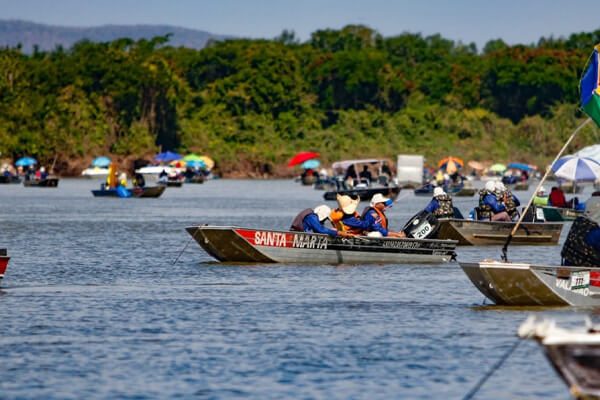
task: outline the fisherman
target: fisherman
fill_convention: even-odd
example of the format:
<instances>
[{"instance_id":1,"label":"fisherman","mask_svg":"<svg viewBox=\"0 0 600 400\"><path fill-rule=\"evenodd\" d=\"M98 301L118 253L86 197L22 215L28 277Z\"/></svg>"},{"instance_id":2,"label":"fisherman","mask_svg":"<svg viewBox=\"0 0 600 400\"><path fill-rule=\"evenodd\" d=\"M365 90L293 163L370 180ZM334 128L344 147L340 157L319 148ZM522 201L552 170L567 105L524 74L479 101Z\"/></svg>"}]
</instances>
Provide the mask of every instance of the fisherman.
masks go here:
<instances>
[{"instance_id":1,"label":"fisherman","mask_svg":"<svg viewBox=\"0 0 600 400\"><path fill-rule=\"evenodd\" d=\"M548 204L548 196L546 195L546 191L544 187L541 187L536 194L533 201L533 205L538 206L547 206Z\"/></svg>"},{"instance_id":2,"label":"fisherman","mask_svg":"<svg viewBox=\"0 0 600 400\"><path fill-rule=\"evenodd\" d=\"M124 172L120 174L119 179L119 184L124 187L128 186L127 185L127 177L125 173Z\"/></svg>"},{"instance_id":3,"label":"fisherman","mask_svg":"<svg viewBox=\"0 0 600 400\"><path fill-rule=\"evenodd\" d=\"M505 186L501 181L496 181L495 186L497 200L502 202L508 215L509 215L512 221L516 221L519 217L518 206L520 206L520 202L518 198L508 189Z\"/></svg>"},{"instance_id":4,"label":"fisherman","mask_svg":"<svg viewBox=\"0 0 600 400\"><path fill-rule=\"evenodd\" d=\"M342 231L350 233L352 235L361 235L363 231L371 228L371 224L367 221L361 220L360 215L355 211L361 199L357 196L353 198L347 195L342 195L338 194L337 197L338 208L332 211L329 218L338 231Z\"/></svg>"},{"instance_id":5,"label":"fisherman","mask_svg":"<svg viewBox=\"0 0 600 400\"><path fill-rule=\"evenodd\" d=\"M363 167L363 171L361 171L359 175L360 179L360 182L365 184L368 185L369 185L372 179L372 175L370 171L369 170L367 165L364 165Z\"/></svg>"},{"instance_id":6,"label":"fisherman","mask_svg":"<svg viewBox=\"0 0 600 400\"><path fill-rule=\"evenodd\" d=\"M326 205L320 205L313 209L309 208L302 211L295 217L290 228L291 231L308 232L327 234L334 237L336 236L347 237L350 235L346 232L328 228L323 225L326 220L330 217L331 209Z\"/></svg>"},{"instance_id":7,"label":"fisherman","mask_svg":"<svg viewBox=\"0 0 600 400\"><path fill-rule=\"evenodd\" d=\"M566 199L563 191L558 187L553 187L549 196L549 205L552 205L553 207L568 208L576 208L579 202L578 198L574 197L568 201Z\"/></svg>"},{"instance_id":8,"label":"fisherman","mask_svg":"<svg viewBox=\"0 0 600 400\"><path fill-rule=\"evenodd\" d=\"M133 184L136 187L143 188L145 185L145 180L142 174L138 173L136 173L134 177Z\"/></svg>"},{"instance_id":9,"label":"fisherman","mask_svg":"<svg viewBox=\"0 0 600 400\"><path fill-rule=\"evenodd\" d=\"M485 188L480 191L478 218L480 220L501 221L512 222L511 218L506 211L504 205L498 203L495 191L495 185L494 181L488 181L485 186Z\"/></svg>"},{"instance_id":10,"label":"fisherman","mask_svg":"<svg viewBox=\"0 0 600 400\"><path fill-rule=\"evenodd\" d=\"M351 164L347 169L344 177L344 181L351 187L355 186L358 179L354 164Z\"/></svg>"},{"instance_id":11,"label":"fisherman","mask_svg":"<svg viewBox=\"0 0 600 400\"><path fill-rule=\"evenodd\" d=\"M377 193L372 198L370 202L370 207L366 207L362 215L362 220L368 223L369 227L364 230L368 232L368 236L399 237L407 237L403 232L396 232L388 230L388 220L384 212L393 202L391 199L384 197L381 193Z\"/></svg>"},{"instance_id":12,"label":"fisherman","mask_svg":"<svg viewBox=\"0 0 600 400\"><path fill-rule=\"evenodd\" d=\"M435 187L433 193L433 197L429 204L426 206L425 210L433 214L437 218L454 218L454 209L451 196L446 193L441 187Z\"/></svg>"}]
</instances>

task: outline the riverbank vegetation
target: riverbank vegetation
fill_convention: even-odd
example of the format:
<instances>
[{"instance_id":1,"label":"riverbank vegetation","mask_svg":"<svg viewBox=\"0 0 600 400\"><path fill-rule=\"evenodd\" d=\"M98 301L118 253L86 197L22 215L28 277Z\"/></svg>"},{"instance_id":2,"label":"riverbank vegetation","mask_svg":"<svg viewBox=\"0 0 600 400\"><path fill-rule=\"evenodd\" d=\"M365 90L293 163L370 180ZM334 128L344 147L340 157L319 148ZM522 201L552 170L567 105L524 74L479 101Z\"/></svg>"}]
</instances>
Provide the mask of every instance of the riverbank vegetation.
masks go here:
<instances>
[{"instance_id":1,"label":"riverbank vegetation","mask_svg":"<svg viewBox=\"0 0 600 400\"><path fill-rule=\"evenodd\" d=\"M298 151L317 151L324 162L357 157L394 157L402 152L424 154L433 164L440 156L453 155L467 159L532 162L541 166L552 159L570 133L585 117L578 109L578 83L592 47L600 41L600 32L574 34L567 38L541 38L536 45L507 46L500 40L489 41L480 52L473 44L457 43L440 37L406 33L393 37L383 37L369 27L352 25L339 30L315 31L308 42L300 43L290 31L272 40L231 40L211 43L202 50L169 47L168 36L136 41L122 39L107 43L80 42L71 48L25 54L18 48L0 49L0 157L32 156L66 174L75 174L96 155L109 155L129 163L136 159L149 159L161 149L206 154L215 159L220 172L226 176L279 176L288 173L283 165ZM596 127L587 126L571 147L575 149L600 141Z\"/></svg>"}]
</instances>

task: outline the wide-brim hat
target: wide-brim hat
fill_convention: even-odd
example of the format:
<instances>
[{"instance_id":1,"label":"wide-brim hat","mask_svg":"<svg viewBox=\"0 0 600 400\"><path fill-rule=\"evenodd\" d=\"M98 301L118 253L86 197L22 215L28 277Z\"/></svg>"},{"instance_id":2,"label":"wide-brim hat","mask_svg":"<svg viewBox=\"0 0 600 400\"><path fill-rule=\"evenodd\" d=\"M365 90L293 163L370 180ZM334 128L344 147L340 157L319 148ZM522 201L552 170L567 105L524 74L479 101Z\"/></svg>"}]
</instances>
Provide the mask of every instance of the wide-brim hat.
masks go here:
<instances>
[{"instance_id":1,"label":"wide-brim hat","mask_svg":"<svg viewBox=\"0 0 600 400\"><path fill-rule=\"evenodd\" d=\"M323 221L330 217L331 211L330 207L326 205L320 205L316 207L315 207L313 211L318 217L319 221Z\"/></svg>"},{"instance_id":2,"label":"wide-brim hat","mask_svg":"<svg viewBox=\"0 0 600 400\"><path fill-rule=\"evenodd\" d=\"M391 200L380 193L376 193L372 198L370 202L370 206L373 207L377 204L380 203L385 203L387 207L388 206L391 204Z\"/></svg>"},{"instance_id":3,"label":"wide-brim hat","mask_svg":"<svg viewBox=\"0 0 600 400\"><path fill-rule=\"evenodd\" d=\"M436 187L435 189L434 187L433 196L435 197L439 196L444 195L446 194L442 187Z\"/></svg>"},{"instance_id":4,"label":"wide-brim hat","mask_svg":"<svg viewBox=\"0 0 600 400\"><path fill-rule=\"evenodd\" d=\"M337 197L337 201L338 205L342 211L346 214L353 214L356 210L360 201L360 199L358 198L354 200L350 196L346 195L339 195L338 193Z\"/></svg>"}]
</instances>

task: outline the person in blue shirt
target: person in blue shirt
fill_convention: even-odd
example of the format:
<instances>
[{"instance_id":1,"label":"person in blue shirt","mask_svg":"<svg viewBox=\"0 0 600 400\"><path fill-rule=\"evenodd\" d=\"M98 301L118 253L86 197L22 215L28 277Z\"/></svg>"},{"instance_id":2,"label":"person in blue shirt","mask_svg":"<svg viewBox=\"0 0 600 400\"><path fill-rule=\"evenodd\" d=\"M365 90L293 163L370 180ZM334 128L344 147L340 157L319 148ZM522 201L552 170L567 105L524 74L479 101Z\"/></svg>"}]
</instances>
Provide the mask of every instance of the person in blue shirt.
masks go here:
<instances>
[{"instance_id":1,"label":"person in blue shirt","mask_svg":"<svg viewBox=\"0 0 600 400\"><path fill-rule=\"evenodd\" d=\"M395 232L388 230L388 221L386 216L384 213L385 209L391 205L393 201L379 193L378 193L373 196L369 207L365 209L362 216L362 220L367 226L366 230L368 236L399 237L407 237L403 232Z\"/></svg>"},{"instance_id":2,"label":"person in blue shirt","mask_svg":"<svg viewBox=\"0 0 600 400\"><path fill-rule=\"evenodd\" d=\"M329 217L331 213L331 209L326 205L321 205L312 209L306 209L300 212L294 219L290 228L291 231L309 232L327 234L331 236L336 236L347 237L348 233L325 227L323 224Z\"/></svg>"},{"instance_id":3,"label":"person in blue shirt","mask_svg":"<svg viewBox=\"0 0 600 400\"><path fill-rule=\"evenodd\" d=\"M433 197L429 204L426 206L425 210L431 213L438 218L454 218L454 209L451 196L450 196L440 187L435 187L433 193Z\"/></svg>"},{"instance_id":4,"label":"person in blue shirt","mask_svg":"<svg viewBox=\"0 0 600 400\"><path fill-rule=\"evenodd\" d=\"M485 186L485 190L480 195L480 214L479 219L483 220L500 221L511 222L512 220L508 213L507 213L503 204L498 202L495 191L495 183L492 181L488 181Z\"/></svg>"}]
</instances>

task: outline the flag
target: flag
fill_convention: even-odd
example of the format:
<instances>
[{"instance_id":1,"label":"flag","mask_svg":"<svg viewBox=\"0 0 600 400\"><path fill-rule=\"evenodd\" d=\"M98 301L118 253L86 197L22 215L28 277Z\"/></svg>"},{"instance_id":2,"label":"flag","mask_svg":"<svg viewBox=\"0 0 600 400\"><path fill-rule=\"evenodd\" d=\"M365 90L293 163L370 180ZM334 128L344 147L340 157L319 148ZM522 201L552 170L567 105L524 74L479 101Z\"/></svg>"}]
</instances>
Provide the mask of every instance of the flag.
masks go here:
<instances>
[{"instance_id":1,"label":"flag","mask_svg":"<svg viewBox=\"0 0 600 400\"><path fill-rule=\"evenodd\" d=\"M591 59L590 65L581 81L581 105L583 109L596 124L600 127L600 90L599 83L600 85L599 70L599 57L598 50L600 49L600 45L598 45L593 52Z\"/></svg>"}]
</instances>

